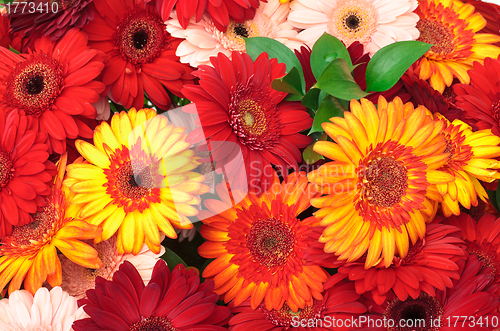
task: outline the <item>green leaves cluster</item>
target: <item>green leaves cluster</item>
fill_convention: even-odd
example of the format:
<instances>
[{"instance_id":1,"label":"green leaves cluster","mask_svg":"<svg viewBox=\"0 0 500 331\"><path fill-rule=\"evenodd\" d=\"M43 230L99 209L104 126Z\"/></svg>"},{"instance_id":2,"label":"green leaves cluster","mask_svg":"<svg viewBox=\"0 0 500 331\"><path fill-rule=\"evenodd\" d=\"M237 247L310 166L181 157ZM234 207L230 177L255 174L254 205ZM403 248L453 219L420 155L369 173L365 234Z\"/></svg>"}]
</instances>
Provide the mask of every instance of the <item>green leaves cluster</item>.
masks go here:
<instances>
[{"instance_id":1,"label":"green leaves cluster","mask_svg":"<svg viewBox=\"0 0 500 331\"><path fill-rule=\"evenodd\" d=\"M374 54L367 66L365 77L367 87L364 91L355 81L352 75L354 68L348 51L343 43L334 37L326 33L315 42L310 55L311 70L317 82L312 88L306 91L304 73L300 62L294 53L287 47L275 40L263 37L257 37L245 39L247 52L254 61L262 52L266 52L270 58L277 58L278 62L286 64L286 75L273 81L272 87L276 90L288 93L286 100L299 101L308 108L314 119L309 135L323 131L321 125L332 117L343 117L344 111L348 110L350 100L358 100L372 93L385 91L394 86L408 68L417 60L430 49L432 45L416 41L409 41L397 42L384 47ZM307 151L309 160L317 160L311 148Z\"/></svg>"}]
</instances>

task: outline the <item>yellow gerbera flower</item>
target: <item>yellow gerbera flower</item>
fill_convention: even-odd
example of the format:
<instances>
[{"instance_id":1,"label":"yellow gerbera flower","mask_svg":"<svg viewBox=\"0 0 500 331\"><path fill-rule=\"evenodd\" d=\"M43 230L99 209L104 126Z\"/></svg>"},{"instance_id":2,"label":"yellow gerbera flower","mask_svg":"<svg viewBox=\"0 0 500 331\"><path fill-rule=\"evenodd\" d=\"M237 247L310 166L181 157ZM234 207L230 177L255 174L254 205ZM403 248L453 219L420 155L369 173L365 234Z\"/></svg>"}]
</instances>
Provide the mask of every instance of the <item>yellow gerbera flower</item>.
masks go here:
<instances>
[{"instance_id":1,"label":"yellow gerbera flower","mask_svg":"<svg viewBox=\"0 0 500 331\"><path fill-rule=\"evenodd\" d=\"M426 222L431 220L436 210L436 204L426 197L426 190L430 184L438 184L450 182L454 179L452 175L436 170L447 162L449 154L444 152L446 145L442 131L444 124L433 120L428 110L422 106L415 109L411 103L403 104L400 97L389 103L380 96L377 109L369 100L351 101L351 112L344 112L344 118L335 117L330 119L333 123L323 123L322 128L336 142L320 141L313 146L315 151L334 161L326 163L308 175L309 180L321 187L326 196L312 199L312 205L321 209L314 215L321 220L321 225L327 226L320 239L325 245L325 251L335 253L342 260L354 261L367 252L365 267L372 267L384 259L387 268L396 253L403 259L408 251L410 238L413 244L425 234Z\"/></svg>"},{"instance_id":2,"label":"yellow gerbera flower","mask_svg":"<svg viewBox=\"0 0 500 331\"><path fill-rule=\"evenodd\" d=\"M490 129L473 132L470 126L459 120L454 120L452 124L443 116L437 113L435 114L436 120L445 122L445 127L443 131L447 145L446 152L450 152L449 161L440 170L455 176L455 181L448 183L429 186L428 194L434 199L441 202L444 215L448 217L452 215L460 215L460 210L459 203L467 209L478 205L477 195L485 202L487 202L488 196L485 190L477 179L487 182L491 182L496 179L500 179L500 175L496 169L500 169L500 163L495 158L500 156L500 137L492 134Z\"/></svg>"},{"instance_id":3,"label":"yellow gerbera flower","mask_svg":"<svg viewBox=\"0 0 500 331\"><path fill-rule=\"evenodd\" d=\"M103 230L102 234L96 238L95 243L108 239L118 231L117 248L119 254L129 253L138 254L144 243L157 255L160 250L160 231L170 238L178 237L173 227L181 229L192 228L192 224L186 216L197 216L198 210L192 206L200 203L200 198L196 196L207 192L209 188L202 184L204 177L198 173L190 172L200 164L185 139L185 128L172 126L166 116L156 116L154 109L143 109L136 111L133 107L128 113L123 111L114 115L111 121L111 126L105 122L101 123L94 132L94 145L80 140L76 140L76 148L88 162L75 163L68 166L68 177L64 183L76 194L71 202L81 208L77 215L92 224L101 226Z\"/></svg>"},{"instance_id":4,"label":"yellow gerbera flower","mask_svg":"<svg viewBox=\"0 0 500 331\"><path fill-rule=\"evenodd\" d=\"M79 240L93 239L101 233L101 229L84 221L74 219L68 207L68 199L71 195L69 191L62 186L62 181L66 168L66 155L62 156L58 166L58 173L54 181L51 194L46 200L46 205L38 212L32 215L34 221L26 225L14 227L11 235L2 239L0 249L0 291L10 280L9 293L19 289L24 280L24 288L33 294L42 286L43 282L48 281L51 286L60 286L62 281L61 263L58 257L58 251L64 255L70 260L84 267L93 269L102 267L102 263L95 248Z\"/></svg>"},{"instance_id":5,"label":"yellow gerbera flower","mask_svg":"<svg viewBox=\"0 0 500 331\"><path fill-rule=\"evenodd\" d=\"M485 57L497 58L500 53L500 48L492 44L500 41L500 36L492 34L476 33L486 26L487 22L479 13L474 13L475 8L470 4L465 4L459 1L447 0L421 0L415 12L421 17L416 26L420 32L420 36L417 40L435 45L416 63L416 72L422 80L429 80L430 86L442 93L446 87L452 84L454 77L458 78L462 84L469 84L470 80L467 70L472 69L472 62L477 61L483 63Z\"/></svg>"}]
</instances>

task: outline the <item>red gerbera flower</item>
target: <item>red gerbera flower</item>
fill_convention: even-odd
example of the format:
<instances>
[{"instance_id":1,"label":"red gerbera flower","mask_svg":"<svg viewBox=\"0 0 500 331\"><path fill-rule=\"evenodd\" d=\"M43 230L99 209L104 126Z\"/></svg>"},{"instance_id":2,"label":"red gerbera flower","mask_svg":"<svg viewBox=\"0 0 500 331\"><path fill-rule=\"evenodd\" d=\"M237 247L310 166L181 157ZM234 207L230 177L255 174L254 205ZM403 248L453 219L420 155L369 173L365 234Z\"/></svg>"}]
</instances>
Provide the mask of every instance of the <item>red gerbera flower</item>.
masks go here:
<instances>
[{"instance_id":1,"label":"red gerbera flower","mask_svg":"<svg viewBox=\"0 0 500 331\"><path fill-rule=\"evenodd\" d=\"M477 223L469 214L462 213L458 216L448 217L447 222L457 227L461 230L459 234L461 238L465 242L462 247L471 255L475 255L480 260L484 262L485 267L491 267L491 274L494 283L500 283L500 218L498 219L493 215L484 215Z\"/></svg>"},{"instance_id":2,"label":"red gerbera flower","mask_svg":"<svg viewBox=\"0 0 500 331\"><path fill-rule=\"evenodd\" d=\"M200 80L200 86L189 85L183 89L184 95L194 103L199 114L197 122L201 127L193 131L190 138L195 142L200 142L206 137L216 167L220 173L225 166L225 173L231 178L241 170L241 164L228 164L241 149L246 170L248 184L253 187L262 187L265 191L272 180L271 163L281 168L285 176L288 168L297 168L297 164L302 158L299 148L306 147L313 139L298 133L312 126L312 120L304 107L298 102L283 101L287 94L271 89L271 81L285 75L285 64L278 64L276 59L269 60L267 53L262 53L254 63L248 54L233 52L231 61L226 55L221 53L210 59L213 67L201 65L196 73Z\"/></svg>"},{"instance_id":3,"label":"red gerbera flower","mask_svg":"<svg viewBox=\"0 0 500 331\"><path fill-rule=\"evenodd\" d=\"M38 208L45 205L44 196L48 196L51 191L49 184L55 172L55 166L48 159L47 145L44 143L47 135L28 129L31 120L16 110L11 112L7 115L4 110L0 110L0 238L10 234L13 226L21 226L29 223L33 220L30 215L36 212Z\"/></svg>"},{"instance_id":4,"label":"red gerbera flower","mask_svg":"<svg viewBox=\"0 0 500 331\"><path fill-rule=\"evenodd\" d=\"M467 72L470 78L470 85L462 84L458 84L454 86L454 91L457 95L456 98L457 106L463 109L467 120L474 124L479 130L486 129L491 129L496 135L500 135L500 64L500 59L485 58L483 65L476 61L473 64L473 69Z\"/></svg>"},{"instance_id":5,"label":"red gerbera flower","mask_svg":"<svg viewBox=\"0 0 500 331\"><path fill-rule=\"evenodd\" d=\"M383 304L391 288L398 298L403 301L409 296L415 299L423 292L435 297L435 288L443 290L447 287L453 287L452 279L458 279L458 267L455 262L464 257L464 251L458 246L463 241L449 235L459 230L453 226L433 223L427 226L425 237L419 240L415 244L411 245L408 252L404 258L394 256L392 264L388 268L384 268L384 261L381 261L378 265L368 269L364 269L365 257L351 263L345 263L339 268L338 272L348 276L350 280L355 282L357 294L371 291L374 301L378 304Z\"/></svg>"},{"instance_id":6,"label":"red gerbera flower","mask_svg":"<svg viewBox=\"0 0 500 331\"><path fill-rule=\"evenodd\" d=\"M120 0L93 0L96 10L95 19L83 28L88 35L91 47L104 51L108 56L109 61L104 70L102 80L109 90L109 95L112 100L128 108L134 107L138 109L144 108L144 92L157 107L167 110L172 102L165 88L182 98L181 89L185 83L193 83L192 68L179 62L179 58L175 54L178 45L182 40L171 37L165 28L164 21L155 7L155 1L137 0L128 1Z\"/></svg>"},{"instance_id":7,"label":"red gerbera flower","mask_svg":"<svg viewBox=\"0 0 500 331\"><path fill-rule=\"evenodd\" d=\"M243 23L245 20L252 19L255 15L256 10L259 6L259 0L222 0L218 1L200 0L166 0L157 2L157 6L158 10L161 14L162 20L165 21L169 19L172 9L175 7L179 22L184 29L187 28L190 18L194 16L197 23L199 22L205 14L209 15L216 27L224 33L231 20L237 23Z\"/></svg>"},{"instance_id":8,"label":"red gerbera flower","mask_svg":"<svg viewBox=\"0 0 500 331\"><path fill-rule=\"evenodd\" d=\"M264 305L259 306L256 310L252 310L250 300L246 300L240 306L236 307L231 303L232 312L236 314L229 322L229 330L234 331L246 331L250 330L267 331L322 331L331 330L340 323L335 320L343 320L342 324L345 325L346 320L356 319L358 315L366 312L366 307L358 301L360 295L356 293L352 282L344 280L345 276L339 274L335 274L328 279L324 285L323 300L314 300L312 305L307 306L294 313L286 303L280 310L267 310ZM308 326L302 326L308 322ZM335 328L335 330L340 330L340 328Z\"/></svg>"},{"instance_id":9,"label":"red gerbera flower","mask_svg":"<svg viewBox=\"0 0 500 331\"><path fill-rule=\"evenodd\" d=\"M378 305L369 298L364 302L370 311L367 317L371 319L371 324L365 323L357 330L372 331L404 331L408 330L423 331L453 331L457 330L478 331L493 330L498 324L498 316L495 312L499 303L499 297L496 293L498 285L489 284L491 279L489 268L483 269L483 262L479 261L476 256L470 256L467 261L462 260L458 262L460 278L454 281L451 289L437 291L435 298L424 292L416 298L399 299L395 296L391 296L383 305ZM420 327L403 327L399 324L402 320L406 323L421 321ZM483 323L468 323L472 321L480 321L480 317ZM491 321L496 321L494 326Z\"/></svg>"},{"instance_id":10,"label":"red gerbera flower","mask_svg":"<svg viewBox=\"0 0 500 331\"><path fill-rule=\"evenodd\" d=\"M99 101L99 95L104 89L104 85L95 79L102 72L104 56L101 52L91 49L87 45L87 37L77 28L71 30L61 39L57 42L52 42L45 36L35 42L34 51L27 54L16 54L4 48L0 49L0 104L5 110L16 109L24 111L32 123L32 128L48 134L49 153L55 152L61 154L66 150L66 138L74 139L80 136L87 138L92 137L92 131L75 116L79 115L90 118L95 118L97 112L91 103Z\"/></svg>"},{"instance_id":11,"label":"red gerbera flower","mask_svg":"<svg viewBox=\"0 0 500 331\"><path fill-rule=\"evenodd\" d=\"M60 0L56 1L38 0L31 0L23 11L20 6L16 11L13 6L9 15L13 32L22 37L22 48L26 53L29 49L33 49L34 43L39 38L44 35L49 37L53 41L59 40L67 31L73 27L80 28L82 27L94 18L94 13L89 4L93 0Z\"/></svg>"},{"instance_id":12,"label":"red gerbera flower","mask_svg":"<svg viewBox=\"0 0 500 331\"><path fill-rule=\"evenodd\" d=\"M208 281L201 284L199 277L194 270L186 270L183 265L177 265L171 273L164 260L159 260L155 265L151 279L146 287L137 269L129 262L125 261L114 275L112 282L100 277L96 278L95 289L87 290L87 299L82 299L77 302L91 318L75 321L72 328L76 331L102 330L125 331L164 330L168 331L179 330L202 330L211 331L228 330L221 326L226 324L231 315L230 308L217 305L218 295L212 292L214 282Z\"/></svg>"}]
</instances>

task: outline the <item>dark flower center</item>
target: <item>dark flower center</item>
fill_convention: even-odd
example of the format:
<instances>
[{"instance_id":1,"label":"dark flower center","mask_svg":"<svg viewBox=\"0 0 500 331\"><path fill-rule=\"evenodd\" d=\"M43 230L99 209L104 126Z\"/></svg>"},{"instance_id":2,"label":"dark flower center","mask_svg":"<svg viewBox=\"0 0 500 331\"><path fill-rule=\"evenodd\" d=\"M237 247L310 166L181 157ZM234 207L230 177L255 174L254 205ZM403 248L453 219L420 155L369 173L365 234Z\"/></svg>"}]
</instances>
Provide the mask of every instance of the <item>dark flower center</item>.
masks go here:
<instances>
[{"instance_id":1,"label":"dark flower center","mask_svg":"<svg viewBox=\"0 0 500 331\"><path fill-rule=\"evenodd\" d=\"M234 31L235 33L239 36L243 37L248 38L249 34L248 30L246 29L244 25L240 24L236 25L235 24Z\"/></svg>"},{"instance_id":2,"label":"dark flower center","mask_svg":"<svg viewBox=\"0 0 500 331\"><path fill-rule=\"evenodd\" d=\"M440 325L434 326L434 321L437 319L441 320L441 324L443 323L442 318L443 310L439 301L433 297L423 292L417 299L413 299L410 297L404 301L397 299L389 303L383 315L389 320L394 320L394 327L391 328L391 331L439 331ZM404 323L399 324L402 319Z\"/></svg>"},{"instance_id":3,"label":"dark flower center","mask_svg":"<svg viewBox=\"0 0 500 331\"><path fill-rule=\"evenodd\" d=\"M119 24L116 35L115 43L119 49L124 59L135 65L151 62L159 56L161 52L167 45L168 34L162 21L159 15L144 10L140 10L132 13Z\"/></svg>"},{"instance_id":4,"label":"dark flower center","mask_svg":"<svg viewBox=\"0 0 500 331\"><path fill-rule=\"evenodd\" d=\"M13 242L17 245L31 245L31 240L36 241L41 241L50 231L52 229L55 222L63 217L54 205L53 203L47 203L41 211L31 215L33 219L33 222L22 226L14 226L11 236L13 238Z\"/></svg>"},{"instance_id":5,"label":"dark flower center","mask_svg":"<svg viewBox=\"0 0 500 331\"><path fill-rule=\"evenodd\" d=\"M12 161L10 157L10 153L8 153L2 150L0 150L0 188L4 187L8 184L10 180L14 175L14 170Z\"/></svg>"},{"instance_id":6,"label":"dark flower center","mask_svg":"<svg viewBox=\"0 0 500 331\"><path fill-rule=\"evenodd\" d=\"M350 29L354 30L358 29L361 23L361 19L354 13L350 13L350 15L345 18L345 25Z\"/></svg>"},{"instance_id":7,"label":"dark flower center","mask_svg":"<svg viewBox=\"0 0 500 331\"><path fill-rule=\"evenodd\" d=\"M130 326L130 331L176 331L180 330L174 327L173 327L170 321L165 317L161 317L149 316L151 317L143 318L141 321L137 322Z\"/></svg>"},{"instance_id":8,"label":"dark flower center","mask_svg":"<svg viewBox=\"0 0 500 331\"><path fill-rule=\"evenodd\" d=\"M288 257L293 250L295 239L294 234L290 228L281 221L271 217L272 218L258 220L253 223L247 236L246 237L246 244L252 256L256 261L265 266L270 268L286 264Z\"/></svg>"},{"instance_id":9,"label":"dark flower center","mask_svg":"<svg viewBox=\"0 0 500 331\"><path fill-rule=\"evenodd\" d=\"M153 178L150 167L139 165L133 167L130 161L119 168L116 179L117 185L120 192L129 199L136 200L140 199L149 194L150 191L153 185Z\"/></svg>"},{"instance_id":10,"label":"dark flower center","mask_svg":"<svg viewBox=\"0 0 500 331\"><path fill-rule=\"evenodd\" d=\"M429 50L438 54L451 54L454 50L454 39L453 35L448 28L439 22L426 19L420 19L417 23L416 27L420 32L420 37L416 40L427 43L435 45Z\"/></svg>"},{"instance_id":11,"label":"dark flower center","mask_svg":"<svg viewBox=\"0 0 500 331\"><path fill-rule=\"evenodd\" d=\"M51 108L62 90L64 77L63 76L63 70L64 66L55 59L44 54L36 54L24 61L19 63L12 72L11 76L7 80L6 89L4 100L10 105L24 110L28 115L39 116L46 110Z\"/></svg>"},{"instance_id":12,"label":"dark flower center","mask_svg":"<svg viewBox=\"0 0 500 331\"><path fill-rule=\"evenodd\" d=\"M471 216L475 221L479 221L482 216L486 215L486 203L484 202L480 199L478 199L478 205L476 206L471 205L470 209L463 207L460 203L459 208L460 206L460 212L463 212Z\"/></svg>"},{"instance_id":13,"label":"dark flower center","mask_svg":"<svg viewBox=\"0 0 500 331\"><path fill-rule=\"evenodd\" d=\"M384 156L376 159L371 162L366 178L367 184L366 182L367 197L371 204L386 208L388 208L401 201L401 199L405 194L408 187L408 178L406 168L393 158Z\"/></svg>"},{"instance_id":14,"label":"dark flower center","mask_svg":"<svg viewBox=\"0 0 500 331\"><path fill-rule=\"evenodd\" d=\"M300 309L295 313L285 302L280 310L275 310L269 311L263 307L259 308L267 320L277 326L284 327L289 327L297 320L297 316L299 321L303 320L318 319L322 317L323 305L322 306L323 301L314 300L313 305L306 306L304 309Z\"/></svg>"}]
</instances>

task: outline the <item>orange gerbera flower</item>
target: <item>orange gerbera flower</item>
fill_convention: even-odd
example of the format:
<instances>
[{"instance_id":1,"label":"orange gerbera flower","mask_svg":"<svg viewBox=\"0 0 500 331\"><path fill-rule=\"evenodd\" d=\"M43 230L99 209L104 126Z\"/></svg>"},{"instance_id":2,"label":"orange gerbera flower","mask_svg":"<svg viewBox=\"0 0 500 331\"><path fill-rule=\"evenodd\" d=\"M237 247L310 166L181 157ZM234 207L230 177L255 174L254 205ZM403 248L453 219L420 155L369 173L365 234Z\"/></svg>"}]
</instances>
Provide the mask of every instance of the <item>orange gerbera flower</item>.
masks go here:
<instances>
[{"instance_id":1,"label":"orange gerbera flower","mask_svg":"<svg viewBox=\"0 0 500 331\"><path fill-rule=\"evenodd\" d=\"M91 225L83 221L74 219L68 202L69 192L66 188L62 187L62 181L66 167L66 155L62 156L58 166L58 172L51 194L46 200L46 205L38 212L32 215L34 221L26 225L14 227L11 235L3 238L0 248L0 289L4 288L10 280L9 293L19 289L24 280L24 288L33 294L42 286L43 282L48 281L51 286L60 286L62 281L61 263L58 257L58 251L74 262L84 267L93 269L103 267L96 250L80 240L94 238L102 232L97 226Z\"/></svg>"},{"instance_id":2,"label":"orange gerbera flower","mask_svg":"<svg viewBox=\"0 0 500 331\"><path fill-rule=\"evenodd\" d=\"M334 160L309 173L308 177L311 182L318 185L327 196L312 199L311 204L320 210L314 215L321 219L321 225L327 226L320 239L325 245L325 252L335 253L342 260L355 261L368 251L364 267L368 268L377 264L382 256L386 267L390 265L396 253L403 259L408 253L410 238L414 245L419 238L423 238L427 222L431 221L435 211L435 203L425 196L429 184L450 182L455 178L447 173L435 170L447 162L449 154L444 152L446 147L444 136L440 134L445 124L433 120L428 110L422 106L415 109L411 103L403 104L399 96L389 103L380 96L377 110L371 102L365 99L351 102L351 112L344 112L344 118L336 117L330 119L333 123L327 122L322 125L323 129L336 143L328 141L319 141L314 146L315 151L330 159Z\"/></svg>"},{"instance_id":3,"label":"orange gerbera flower","mask_svg":"<svg viewBox=\"0 0 500 331\"><path fill-rule=\"evenodd\" d=\"M215 283L215 292L223 296L226 303L233 301L234 306L238 306L249 297L252 309L256 309L263 301L267 310L280 310L285 302L294 311L313 304L313 300L322 300L323 283L327 280L328 274L319 266L304 259L304 251L321 236L322 227L316 227L317 221L313 216L299 222L298 215L310 206L310 198L316 195L316 191L308 184L304 173L292 173L284 183L279 183L278 176L274 173L273 182L269 189L260 196L253 190L246 196L240 191L228 191L225 186L219 185L216 189L222 201L208 200L204 203L209 210L200 212L200 217L204 218L201 233L208 241L199 247L199 254L206 258L216 258L204 270L203 277L213 279ZM234 206L232 198L245 197Z\"/></svg>"},{"instance_id":4,"label":"orange gerbera flower","mask_svg":"<svg viewBox=\"0 0 500 331\"><path fill-rule=\"evenodd\" d=\"M494 34L476 33L486 26L487 22L479 13L474 13L474 6L453 0L421 0L415 12L421 17L416 26L420 32L420 36L417 40L435 45L416 63L416 72L420 78L425 80L429 79L430 85L443 94L445 87L451 85L454 77L458 78L462 84L469 84L470 80L467 70L472 69L472 62L477 61L483 63L484 58L489 57L496 58L500 53L500 48L492 44L500 41L500 36Z\"/></svg>"},{"instance_id":5,"label":"orange gerbera flower","mask_svg":"<svg viewBox=\"0 0 500 331\"><path fill-rule=\"evenodd\" d=\"M71 202L79 206L80 210L77 215L92 224L103 227L103 233L95 239L97 243L108 239L118 231L117 248L119 254L129 253L138 254L144 243L157 255L160 251L160 231L170 238L178 238L174 228L185 229L193 226L187 216L197 216L198 210L193 206L201 202L198 196L210 190L203 184L204 176L191 171L199 165L193 150L188 149L191 145L185 141L185 128L172 125L165 116L156 116L154 109L142 109L138 111L133 108L127 113L123 111L114 115L111 120L111 125L105 122L96 127L94 135L94 145L78 139L75 144L78 150L88 162L75 163L68 166L68 175L65 183L75 195Z\"/></svg>"},{"instance_id":6,"label":"orange gerbera flower","mask_svg":"<svg viewBox=\"0 0 500 331\"><path fill-rule=\"evenodd\" d=\"M500 156L500 137L493 134L489 129L473 132L470 126L457 119L451 123L445 118L439 114L435 114L435 118L445 123L443 131L447 146L446 151L450 153L449 160L440 170L446 172L455 177L455 180L449 183L434 185L429 186L428 194L434 199L441 202L443 212L446 217L460 214L460 208L459 203L467 209L478 205L478 195L485 203L489 197L479 180L490 183L496 179L500 179L500 174L496 169L500 169L500 163L495 158Z\"/></svg>"}]
</instances>

